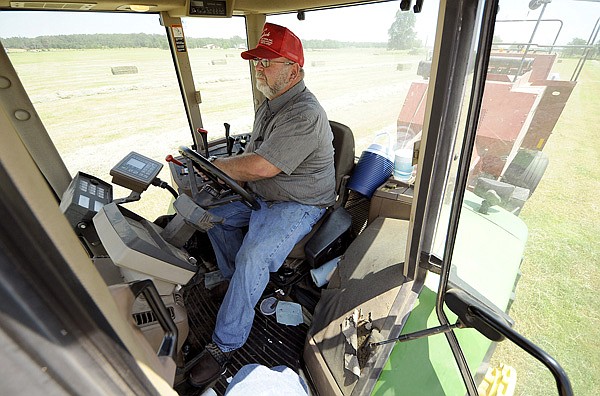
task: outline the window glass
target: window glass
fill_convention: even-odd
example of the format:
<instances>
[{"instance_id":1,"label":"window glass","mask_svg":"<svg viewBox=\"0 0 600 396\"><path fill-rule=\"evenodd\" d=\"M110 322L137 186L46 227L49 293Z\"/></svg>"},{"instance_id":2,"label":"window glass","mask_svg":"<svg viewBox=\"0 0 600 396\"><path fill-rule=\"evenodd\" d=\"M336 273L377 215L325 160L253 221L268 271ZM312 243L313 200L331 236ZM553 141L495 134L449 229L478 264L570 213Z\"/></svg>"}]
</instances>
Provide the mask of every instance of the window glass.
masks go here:
<instances>
[{"instance_id":1,"label":"window glass","mask_svg":"<svg viewBox=\"0 0 600 396\"><path fill-rule=\"evenodd\" d=\"M132 150L166 164L163 160L167 154L176 154L178 145L191 145L191 136L164 28L160 25L158 15L68 12L0 12L0 38L34 106L71 174L81 171L110 182L109 170L122 158ZM151 218L165 213L171 196L166 190L150 187L141 201L129 204L129 208ZM129 193L116 185L114 197L123 197ZM166 165L159 176L166 181L171 181Z\"/></svg>"},{"instance_id":2,"label":"window glass","mask_svg":"<svg viewBox=\"0 0 600 396\"><path fill-rule=\"evenodd\" d=\"M247 44L245 28L245 19L241 17L234 17L230 19L206 18L184 18L183 22L191 65L195 84L201 95L202 101L200 107L204 129L208 130L208 138L211 140L224 137L224 123L230 124L232 134L245 133L251 132L253 123L254 111L249 63L241 58L240 53L247 49Z\"/></svg>"},{"instance_id":3,"label":"window glass","mask_svg":"<svg viewBox=\"0 0 600 396\"><path fill-rule=\"evenodd\" d=\"M473 154L470 161L468 185L462 207L452 261L450 281L480 295L502 310L510 312L516 330L536 343L561 363L571 378L575 393L594 393L598 384L588 380L596 375L591 367L598 364L596 349L587 358L576 352L597 344L600 331L589 317L597 317L596 288L590 286L600 284L596 263L600 245L597 236L600 231L600 216L597 193L600 177L597 165L599 156L597 99L600 94L596 36L599 7L597 3L575 1L563 2L538 1L520 2L501 0L498 15ZM514 344L503 342L492 360L492 365L508 364L518 372L517 389L534 389L537 394L556 394L556 386L540 363L520 352ZM445 235L440 234L436 247L443 249ZM441 219L439 228L447 229L447 219ZM447 187L450 196L453 188L452 180ZM571 334L579 334L574 341ZM449 208L450 198L445 203Z\"/></svg>"},{"instance_id":4,"label":"window glass","mask_svg":"<svg viewBox=\"0 0 600 396\"><path fill-rule=\"evenodd\" d=\"M419 88L427 87L429 53L434 43L437 12L436 4L428 4L420 14L399 11L399 2L393 2L365 5L329 10L305 12L305 20L298 20L296 13L267 17L267 21L288 27L303 41L305 55L305 79L307 86L317 97L331 120L348 125L353 131L356 142L356 155L360 156L361 152L374 142L395 148L405 142L405 131L409 129L413 135L421 132L426 92L418 88L418 94L410 98L406 96L414 83ZM386 135L392 140L389 144Z\"/></svg>"}]
</instances>

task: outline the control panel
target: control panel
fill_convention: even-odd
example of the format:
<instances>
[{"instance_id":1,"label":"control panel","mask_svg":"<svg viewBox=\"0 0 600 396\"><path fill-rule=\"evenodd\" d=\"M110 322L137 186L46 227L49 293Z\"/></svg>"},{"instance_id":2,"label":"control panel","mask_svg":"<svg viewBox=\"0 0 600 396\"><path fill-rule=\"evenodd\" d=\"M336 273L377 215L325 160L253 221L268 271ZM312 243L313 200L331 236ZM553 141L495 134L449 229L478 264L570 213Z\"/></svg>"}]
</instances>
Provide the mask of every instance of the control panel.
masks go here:
<instances>
[{"instance_id":1,"label":"control panel","mask_svg":"<svg viewBox=\"0 0 600 396\"><path fill-rule=\"evenodd\" d=\"M110 171L110 175L113 176L112 182L136 192L140 193L146 190L159 173L163 166L161 163L149 158L135 152L132 152L127 155L116 165Z\"/></svg>"},{"instance_id":2,"label":"control panel","mask_svg":"<svg viewBox=\"0 0 600 396\"><path fill-rule=\"evenodd\" d=\"M216 0L190 0L189 13L190 16L208 16L223 17L227 16L227 12L226 1Z\"/></svg>"},{"instance_id":3,"label":"control panel","mask_svg":"<svg viewBox=\"0 0 600 396\"><path fill-rule=\"evenodd\" d=\"M60 209L65 215L72 227L74 228L81 223L89 223L97 212L105 205L112 201L112 185L92 176L82 172L78 172L64 193L61 200Z\"/></svg>"}]
</instances>

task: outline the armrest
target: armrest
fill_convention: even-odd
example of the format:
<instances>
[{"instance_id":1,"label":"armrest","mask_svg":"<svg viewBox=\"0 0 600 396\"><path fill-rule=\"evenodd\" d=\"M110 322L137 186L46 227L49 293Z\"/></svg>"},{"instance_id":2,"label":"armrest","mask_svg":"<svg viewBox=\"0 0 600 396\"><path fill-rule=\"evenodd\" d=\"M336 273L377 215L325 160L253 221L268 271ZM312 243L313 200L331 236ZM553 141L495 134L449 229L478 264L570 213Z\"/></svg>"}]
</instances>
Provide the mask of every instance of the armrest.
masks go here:
<instances>
[{"instance_id":1,"label":"armrest","mask_svg":"<svg viewBox=\"0 0 600 396\"><path fill-rule=\"evenodd\" d=\"M331 212L320 227L306 244L305 249L306 258L312 267L317 267L329 260L343 253L350 240L352 221L351 215L342 207L338 207Z\"/></svg>"}]
</instances>

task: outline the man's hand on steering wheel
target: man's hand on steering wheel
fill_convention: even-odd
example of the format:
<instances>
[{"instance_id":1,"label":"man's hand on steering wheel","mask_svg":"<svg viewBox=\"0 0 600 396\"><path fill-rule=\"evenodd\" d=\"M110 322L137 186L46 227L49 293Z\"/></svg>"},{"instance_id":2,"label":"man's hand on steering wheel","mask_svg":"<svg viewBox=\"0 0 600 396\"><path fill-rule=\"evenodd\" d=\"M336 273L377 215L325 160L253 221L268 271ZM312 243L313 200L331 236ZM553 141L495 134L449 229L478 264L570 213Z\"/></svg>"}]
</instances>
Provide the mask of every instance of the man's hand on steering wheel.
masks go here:
<instances>
[{"instance_id":1,"label":"man's hand on steering wheel","mask_svg":"<svg viewBox=\"0 0 600 396\"><path fill-rule=\"evenodd\" d=\"M260 205L253 195L242 187L233 179L214 165L210 160L200 155L200 154L186 146L180 146L179 149L180 154L191 160L194 165L198 167L200 172L210 180L217 184L226 186L241 198L242 202L252 209L257 211L260 207ZM190 177L193 177L193 172L190 172Z\"/></svg>"}]
</instances>

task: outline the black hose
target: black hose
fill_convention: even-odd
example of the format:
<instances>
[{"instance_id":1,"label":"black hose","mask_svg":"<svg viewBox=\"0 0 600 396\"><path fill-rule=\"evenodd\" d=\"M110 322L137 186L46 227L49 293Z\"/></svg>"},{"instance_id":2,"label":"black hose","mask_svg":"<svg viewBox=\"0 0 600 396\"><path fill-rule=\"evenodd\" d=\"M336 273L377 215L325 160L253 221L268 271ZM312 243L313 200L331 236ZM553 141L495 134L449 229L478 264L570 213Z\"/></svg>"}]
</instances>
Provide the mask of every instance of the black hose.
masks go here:
<instances>
[{"instance_id":1,"label":"black hose","mask_svg":"<svg viewBox=\"0 0 600 396\"><path fill-rule=\"evenodd\" d=\"M161 188L168 190L176 199L178 198L178 194L175 189L172 188L168 183L163 181L157 177L152 182L152 184Z\"/></svg>"},{"instance_id":2,"label":"black hose","mask_svg":"<svg viewBox=\"0 0 600 396\"><path fill-rule=\"evenodd\" d=\"M178 198L178 194L175 189L173 189L170 185L166 184L165 188L164 186L163 188L167 189L175 198Z\"/></svg>"}]
</instances>

